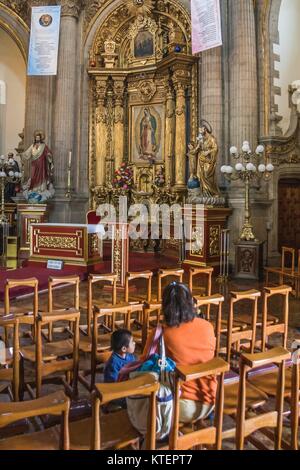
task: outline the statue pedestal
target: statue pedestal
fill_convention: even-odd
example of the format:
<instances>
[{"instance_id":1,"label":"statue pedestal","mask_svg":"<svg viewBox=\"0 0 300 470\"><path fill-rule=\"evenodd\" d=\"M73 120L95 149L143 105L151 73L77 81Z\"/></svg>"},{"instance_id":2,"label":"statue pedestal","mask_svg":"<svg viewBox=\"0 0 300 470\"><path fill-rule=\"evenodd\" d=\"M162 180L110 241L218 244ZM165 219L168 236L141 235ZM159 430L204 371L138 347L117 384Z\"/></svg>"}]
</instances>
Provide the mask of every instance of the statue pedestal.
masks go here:
<instances>
[{"instance_id":1,"label":"statue pedestal","mask_svg":"<svg viewBox=\"0 0 300 470\"><path fill-rule=\"evenodd\" d=\"M30 228L31 224L42 223L47 222L48 215L47 210L47 204L31 204L21 203L17 205L17 216L18 220L17 224L18 228L18 235L20 239L19 258L21 260L25 260L29 258L30 254Z\"/></svg>"},{"instance_id":2,"label":"statue pedestal","mask_svg":"<svg viewBox=\"0 0 300 470\"><path fill-rule=\"evenodd\" d=\"M220 269L220 262L221 252L220 248L221 240L221 231L227 227L227 220L233 210L222 207L207 207L199 205L193 205L192 210L187 213L185 217L186 255L183 265L184 269L188 269L192 267L205 267L209 266L214 267L214 274L218 276Z\"/></svg>"},{"instance_id":3,"label":"statue pedestal","mask_svg":"<svg viewBox=\"0 0 300 470\"><path fill-rule=\"evenodd\" d=\"M243 279L260 280L263 278L263 242L257 241L238 241L235 245L235 277L239 279Z\"/></svg>"}]
</instances>

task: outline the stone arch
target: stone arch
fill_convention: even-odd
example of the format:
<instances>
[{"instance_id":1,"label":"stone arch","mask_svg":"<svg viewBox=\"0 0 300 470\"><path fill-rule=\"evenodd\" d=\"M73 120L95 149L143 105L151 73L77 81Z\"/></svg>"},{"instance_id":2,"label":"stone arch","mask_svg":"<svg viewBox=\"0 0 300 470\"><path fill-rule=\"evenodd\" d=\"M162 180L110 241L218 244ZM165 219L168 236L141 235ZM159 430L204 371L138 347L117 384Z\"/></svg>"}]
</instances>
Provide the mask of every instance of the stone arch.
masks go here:
<instances>
[{"instance_id":1,"label":"stone arch","mask_svg":"<svg viewBox=\"0 0 300 470\"><path fill-rule=\"evenodd\" d=\"M27 25L20 16L7 7L1 3L0 14L0 27L6 32L7 32L17 45L24 59L25 63L27 63L28 51L29 37L30 31Z\"/></svg>"},{"instance_id":2,"label":"stone arch","mask_svg":"<svg viewBox=\"0 0 300 470\"><path fill-rule=\"evenodd\" d=\"M24 85L26 86L25 67L26 69L28 47L29 35L29 28L20 16L9 8L1 3L0 12L0 29L12 44L13 43L15 48L13 53L18 55L18 63L22 68L22 80L25 79ZM18 122L15 122L13 114L15 106L11 104L11 100L7 101L9 96L12 98L12 93L9 94L9 87L11 87L11 83L4 77L4 81L0 81L0 128L1 152L6 152L8 147L12 151L14 139L14 132L17 139L17 132L21 131L24 125L24 115L19 113L18 117ZM26 87L24 91L23 84L22 89L18 89L18 93L21 93L22 99L23 100L26 95ZM24 102L22 101L22 111L24 111ZM20 124L22 127L18 128Z\"/></svg>"},{"instance_id":3,"label":"stone arch","mask_svg":"<svg viewBox=\"0 0 300 470\"><path fill-rule=\"evenodd\" d=\"M6 103L6 82L2 80L0 80L0 105L5 105Z\"/></svg>"}]
</instances>

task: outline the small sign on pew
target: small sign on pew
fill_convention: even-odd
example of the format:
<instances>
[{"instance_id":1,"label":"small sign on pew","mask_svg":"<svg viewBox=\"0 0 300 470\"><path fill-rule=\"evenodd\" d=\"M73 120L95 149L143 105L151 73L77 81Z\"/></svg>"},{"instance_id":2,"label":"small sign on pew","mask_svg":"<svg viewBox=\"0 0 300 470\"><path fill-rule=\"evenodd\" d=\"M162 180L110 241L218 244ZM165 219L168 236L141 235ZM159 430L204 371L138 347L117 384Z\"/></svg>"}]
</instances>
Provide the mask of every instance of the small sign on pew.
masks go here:
<instances>
[{"instance_id":1,"label":"small sign on pew","mask_svg":"<svg viewBox=\"0 0 300 470\"><path fill-rule=\"evenodd\" d=\"M58 270L62 270L64 266L64 262L61 260L48 260L47 263L47 269Z\"/></svg>"}]
</instances>

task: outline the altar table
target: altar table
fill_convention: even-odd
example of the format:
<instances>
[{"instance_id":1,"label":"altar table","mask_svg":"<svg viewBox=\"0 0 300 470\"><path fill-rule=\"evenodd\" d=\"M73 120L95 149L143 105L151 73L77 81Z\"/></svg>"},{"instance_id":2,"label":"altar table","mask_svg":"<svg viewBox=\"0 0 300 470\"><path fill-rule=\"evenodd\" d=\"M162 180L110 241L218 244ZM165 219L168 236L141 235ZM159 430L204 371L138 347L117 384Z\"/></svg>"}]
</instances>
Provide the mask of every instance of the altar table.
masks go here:
<instances>
[{"instance_id":1,"label":"altar table","mask_svg":"<svg viewBox=\"0 0 300 470\"><path fill-rule=\"evenodd\" d=\"M85 267L97 264L102 261L102 237L105 233L103 225L99 224L95 225L89 224L65 224L43 223L31 224L30 231L31 231L30 240L30 262L39 262L44 263L48 260L63 260L65 265L76 265Z\"/></svg>"}]
</instances>

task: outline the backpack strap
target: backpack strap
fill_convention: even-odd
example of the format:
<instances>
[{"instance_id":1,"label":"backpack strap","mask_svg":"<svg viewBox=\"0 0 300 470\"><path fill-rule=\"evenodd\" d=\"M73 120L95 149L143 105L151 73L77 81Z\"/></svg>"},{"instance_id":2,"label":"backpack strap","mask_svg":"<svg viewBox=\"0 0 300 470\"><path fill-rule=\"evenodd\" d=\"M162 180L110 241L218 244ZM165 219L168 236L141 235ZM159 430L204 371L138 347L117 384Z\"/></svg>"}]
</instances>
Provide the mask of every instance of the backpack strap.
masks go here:
<instances>
[{"instance_id":1,"label":"backpack strap","mask_svg":"<svg viewBox=\"0 0 300 470\"><path fill-rule=\"evenodd\" d=\"M154 354L158 351L159 341L163 334L163 329L161 324L158 324L156 328L151 345L151 346L147 355L147 358Z\"/></svg>"}]
</instances>

